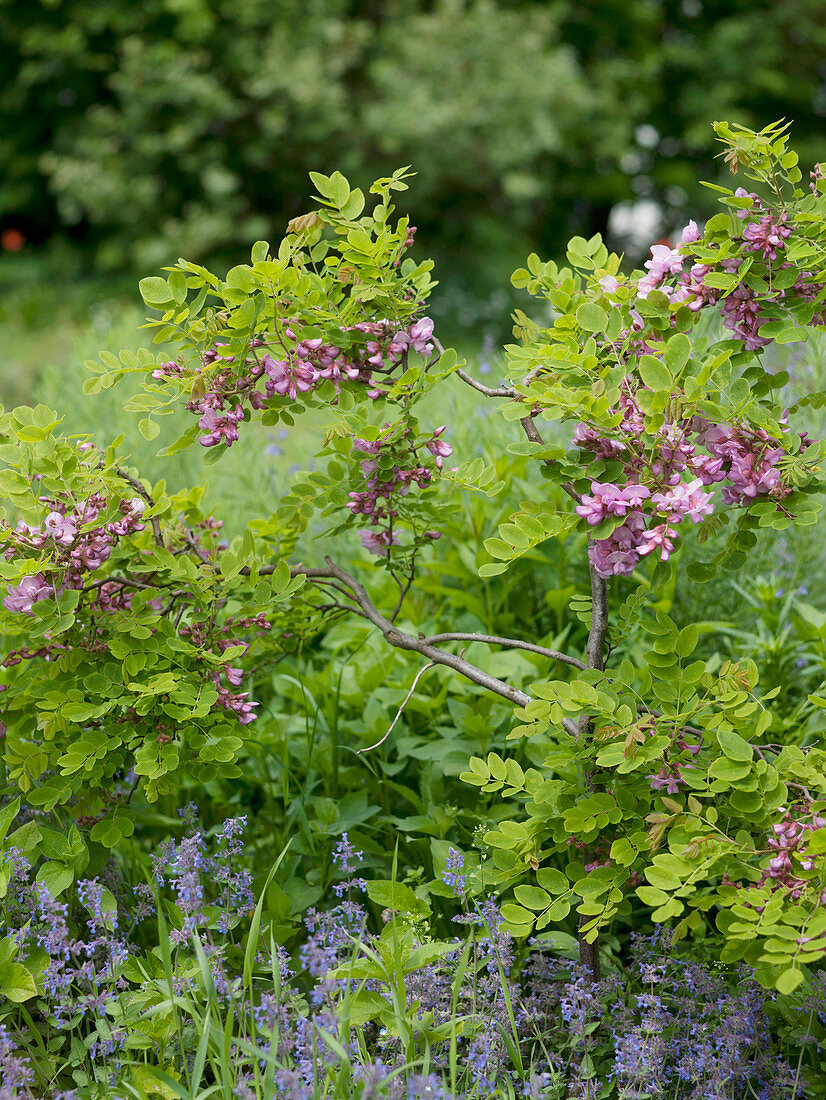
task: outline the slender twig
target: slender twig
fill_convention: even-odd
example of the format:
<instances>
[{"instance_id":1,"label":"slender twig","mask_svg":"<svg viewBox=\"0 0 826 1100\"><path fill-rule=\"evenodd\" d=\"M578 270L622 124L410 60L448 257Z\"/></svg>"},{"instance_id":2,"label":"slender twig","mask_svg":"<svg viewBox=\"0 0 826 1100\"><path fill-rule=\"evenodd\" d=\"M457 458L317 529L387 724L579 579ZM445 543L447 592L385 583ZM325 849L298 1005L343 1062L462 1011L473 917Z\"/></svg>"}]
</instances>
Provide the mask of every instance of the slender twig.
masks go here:
<instances>
[{"instance_id":1,"label":"slender twig","mask_svg":"<svg viewBox=\"0 0 826 1100\"><path fill-rule=\"evenodd\" d=\"M329 604L311 604L314 611L325 616L325 622L328 623L336 620L348 614L361 614L355 609L349 605L334 602Z\"/></svg>"},{"instance_id":2,"label":"slender twig","mask_svg":"<svg viewBox=\"0 0 826 1100\"><path fill-rule=\"evenodd\" d=\"M184 535L187 546L193 551L203 564L208 565L214 565L213 561L205 551L201 549L191 531L185 528Z\"/></svg>"},{"instance_id":3,"label":"slender twig","mask_svg":"<svg viewBox=\"0 0 826 1100\"><path fill-rule=\"evenodd\" d=\"M514 399L521 398L516 390L509 386L489 387L468 375L465 371L460 368L453 372L464 382L487 397L508 397ZM520 419L520 423L526 435L530 441L544 445L544 440L533 422L533 414L531 413ZM579 504L581 498L575 489L572 482L567 482L562 485L563 490ZM544 368L538 367L527 376L525 380L526 385L533 380L534 376ZM439 341L434 339L434 345L440 355L445 351Z\"/></svg>"},{"instance_id":4,"label":"slender twig","mask_svg":"<svg viewBox=\"0 0 826 1100\"><path fill-rule=\"evenodd\" d=\"M79 591L84 592L91 591L102 587L108 584L116 584L125 587L129 587L139 589L154 589L163 588L164 584L149 584L132 580L125 578L110 576L83 586Z\"/></svg>"},{"instance_id":5,"label":"slender twig","mask_svg":"<svg viewBox=\"0 0 826 1100\"><path fill-rule=\"evenodd\" d=\"M394 719L387 731L381 739L371 746L362 748L357 751L358 755L371 751L381 746L389 737L393 729L401 716L404 709L414 692L417 684L422 675L429 669L435 666L436 662L432 661L422 667L416 675L408 692L401 704Z\"/></svg>"},{"instance_id":6,"label":"slender twig","mask_svg":"<svg viewBox=\"0 0 826 1100\"><path fill-rule=\"evenodd\" d=\"M352 598L352 594L344 588L336 583L319 578L314 578L309 582L323 591L329 590L333 591L348 601ZM363 610L349 602L342 603L339 601L335 601L337 606L345 608L360 617L367 618Z\"/></svg>"},{"instance_id":7,"label":"slender twig","mask_svg":"<svg viewBox=\"0 0 826 1100\"><path fill-rule=\"evenodd\" d=\"M459 368L453 373L463 381L482 394L487 397L495 398L499 397L516 398L518 393L512 388L507 386L495 387L497 388L489 387L468 375L463 369Z\"/></svg>"},{"instance_id":8,"label":"slender twig","mask_svg":"<svg viewBox=\"0 0 826 1100\"><path fill-rule=\"evenodd\" d=\"M451 641L479 642L485 644L526 650L571 666L583 671L587 666L581 660L558 651L521 640L482 634L459 632L461 633L445 633L434 635L424 639L429 644L439 644Z\"/></svg>"},{"instance_id":9,"label":"slender twig","mask_svg":"<svg viewBox=\"0 0 826 1100\"><path fill-rule=\"evenodd\" d=\"M415 578L416 550L414 549L410 561L410 566L406 580L403 584L391 568L391 574L398 585L400 590L400 595L397 603L389 618L390 623L394 623L400 612L405 599L412 585Z\"/></svg>"},{"instance_id":10,"label":"slender twig","mask_svg":"<svg viewBox=\"0 0 826 1100\"><path fill-rule=\"evenodd\" d=\"M810 802L815 801L815 797L809 789L809 788L801 784L786 780L784 780L786 786L793 788L802 792Z\"/></svg>"},{"instance_id":11,"label":"slender twig","mask_svg":"<svg viewBox=\"0 0 826 1100\"><path fill-rule=\"evenodd\" d=\"M544 440L534 422L532 414L520 419L520 423L529 441L544 445ZM582 501L574 487L573 482L562 483L562 489L573 499L578 503ZM545 463L550 465L550 461L546 459Z\"/></svg>"},{"instance_id":12,"label":"slender twig","mask_svg":"<svg viewBox=\"0 0 826 1100\"><path fill-rule=\"evenodd\" d=\"M543 363L537 366L530 371L520 383L521 386L529 386L533 380L547 370L547 365Z\"/></svg>"}]
</instances>

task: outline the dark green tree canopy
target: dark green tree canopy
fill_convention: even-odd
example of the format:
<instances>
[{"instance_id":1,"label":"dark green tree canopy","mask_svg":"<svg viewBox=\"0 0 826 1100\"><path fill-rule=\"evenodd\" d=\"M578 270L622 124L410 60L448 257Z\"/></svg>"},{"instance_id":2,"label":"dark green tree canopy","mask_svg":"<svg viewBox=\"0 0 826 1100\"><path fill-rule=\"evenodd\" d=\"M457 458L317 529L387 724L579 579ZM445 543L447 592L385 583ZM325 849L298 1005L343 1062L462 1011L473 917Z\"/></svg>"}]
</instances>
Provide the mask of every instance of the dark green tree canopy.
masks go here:
<instances>
[{"instance_id":1,"label":"dark green tree canopy","mask_svg":"<svg viewBox=\"0 0 826 1100\"><path fill-rule=\"evenodd\" d=\"M826 106L822 61L826 40L820 0L636 3L623 0L547 3L457 0L345 3L340 0L155 0L129 5L116 0L40 0L26 5L0 0L0 38L12 78L0 92L0 147L5 179L0 218L37 243L66 232L93 252L98 267L147 270L184 255L221 258L249 240L283 231L284 221L301 213L303 185L310 168L381 176L400 163L412 163L419 174L417 220L430 248L461 270L470 254L479 286L489 286L525 246L556 255L570 233L606 232L610 210L619 203L651 198L661 206L663 233L687 212L709 211L711 198L695 181L717 176L708 122L724 116L757 127L783 115L795 119L794 139L806 164Z\"/></svg>"}]
</instances>

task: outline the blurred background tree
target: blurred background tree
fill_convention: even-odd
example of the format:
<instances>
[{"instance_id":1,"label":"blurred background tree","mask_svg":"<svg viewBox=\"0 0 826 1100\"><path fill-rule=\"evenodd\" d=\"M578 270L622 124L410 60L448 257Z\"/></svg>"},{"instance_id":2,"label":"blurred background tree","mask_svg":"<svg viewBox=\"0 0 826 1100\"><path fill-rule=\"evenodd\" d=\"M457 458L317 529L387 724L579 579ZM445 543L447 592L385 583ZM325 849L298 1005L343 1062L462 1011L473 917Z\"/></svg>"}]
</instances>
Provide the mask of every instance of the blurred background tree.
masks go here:
<instances>
[{"instance_id":1,"label":"blurred background tree","mask_svg":"<svg viewBox=\"0 0 826 1100\"><path fill-rule=\"evenodd\" d=\"M795 146L812 161L823 156L821 140L826 104L826 28L822 0L555 0L146 0L0 0L0 33L7 82L0 89L0 157L3 167L0 226L5 251L61 257L82 271L143 275L183 255L219 263L237 259L254 239L275 237L306 205L307 171L340 169L362 183L408 162L418 171L410 207L423 249L437 257L442 279L472 298L488 296L530 249L556 257L570 234L602 232L637 260L650 242L670 232L688 214L704 214L714 199L694 181L721 177L708 122L724 117L758 127L781 116L793 118Z\"/></svg>"}]
</instances>

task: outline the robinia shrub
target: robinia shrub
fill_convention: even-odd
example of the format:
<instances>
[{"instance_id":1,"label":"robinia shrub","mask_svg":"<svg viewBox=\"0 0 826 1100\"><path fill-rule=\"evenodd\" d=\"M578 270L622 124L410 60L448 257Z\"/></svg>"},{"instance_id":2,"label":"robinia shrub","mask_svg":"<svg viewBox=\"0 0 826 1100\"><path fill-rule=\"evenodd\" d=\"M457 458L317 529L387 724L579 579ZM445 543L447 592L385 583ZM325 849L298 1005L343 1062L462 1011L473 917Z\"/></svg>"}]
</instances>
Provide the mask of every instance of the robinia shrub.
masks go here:
<instances>
[{"instance_id":1,"label":"robinia shrub","mask_svg":"<svg viewBox=\"0 0 826 1100\"><path fill-rule=\"evenodd\" d=\"M826 404L824 392L785 405L786 372L771 371L764 354L773 343L803 342L826 325L826 187L818 167L805 177L780 125L757 133L723 123L715 125L727 158L756 188L719 189L722 209L702 227L690 221L676 246L655 245L643 271L628 274L599 238L571 240L565 266L532 256L512 280L540 302L533 316L519 311L503 383L483 386L439 340L427 312L432 265L408 256L415 230L394 212L393 193L406 189L405 170L375 183L367 196L340 175L312 175L318 206L292 223L276 249L261 241L224 279L188 260L140 284L156 342L176 349L175 357L103 353L85 387L90 394L137 375L142 390L129 401L148 440L163 434L164 415L182 403L192 416L190 429L161 453L201 446L208 464L243 441L253 422L291 426L308 409L325 418L318 471L303 478L229 546L219 540L220 522L201 511L202 489L176 493L148 482L120 456L118 439L106 451L64 431L57 414L43 407L18 409L2 417L4 595L1 627L20 641L6 656L2 701L7 775L30 804L65 813L94 840L112 846L131 831L129 800L139 786L150 801L174 787L180 770L204 779L237 774L236 753L257 715L252 668L266 668L334 615L359 615L415 662L442 664L514 704L513 739L543 735L550 746L544 766L527 769L495 754L469 760L465 782L514 801L509 814L485 835L486 879L511 898L502 909L510 931L525 935L563 921L577 922L582 961L599 973L599 931L641 903L679 936L710 918L725 937L725 960L747 959L762 982L790 992L826 949L826 757L822 744L767 744L771 701L748 661L711 667L694 656L700 633L694 623L680 629L658 608L685 528L695 525L720 548L688 566L695 580L742 565L763 530L815 523L822 505L824 446L794 427L801 406ZM513 424L512 453L535 459L535 491L487 541L481 575L493 578L545 540L587 530L590 593L575 604L589 631L584 654L559 653L522 639L443 633L434 638L396 625L455 493L510 491L483 462L452 454L449 425L419 421L423 399L436 387L469 385ZM463 658L462 646L474 639L501 647L529 646L566 670L566 679L543 678L528 694ZM310 564L292 560L297 538L318 515L374 557L370 571L320 555ZM610 658L630 622L641 622L651 645L638 660ZM379 607L369 592L374 571L387 571L398 588L393 606ZM617 575L638 581L626 600L611 594Z\"/></svg>"}]
</instances>

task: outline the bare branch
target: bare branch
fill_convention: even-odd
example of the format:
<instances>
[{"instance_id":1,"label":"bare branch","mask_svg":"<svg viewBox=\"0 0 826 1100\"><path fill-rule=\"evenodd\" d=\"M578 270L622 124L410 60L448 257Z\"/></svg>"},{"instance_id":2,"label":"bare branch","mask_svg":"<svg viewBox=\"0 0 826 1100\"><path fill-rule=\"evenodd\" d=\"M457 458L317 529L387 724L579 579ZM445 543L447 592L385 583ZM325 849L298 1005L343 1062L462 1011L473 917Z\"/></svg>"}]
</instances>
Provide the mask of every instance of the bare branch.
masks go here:
<instances>
[{"instance_id":1,"label":"bare branch","mask_svg":"<svg viewBox=\"0 0 826 1100\"><path fill-rule=\"evenodd\" d=\"M580 735L578 722L572 719L563 716L562 721L562 725L566 732L575 740L579 740Z\"/></svg>"},{"instance_id":2,"label":"bare branch","mask_svg":"<svg viewBox=\"0 0 826 1100\"><path fill-rule=\"evenodd\" d=\"M517 398L516 392L512 387L506 386L493 388L487 386L470 376L463 369L459 368L453 372L463 381L487 397L500 397ZM441 343L437 338L432 337L432 343L439 357L444 354L445 349Z\"/></svg>"},{"instance_id":3,"label":"bare branch","mask_svg":"<svg viewBox=\"0 0 826 1100\"><path fill-rule=\"evenodd\" d=\"M592 616L586 652L586 667L602 670L604 663L604 652L609 623L607 580L599 575L593 565L589 563L592 599Z\"/></svg>"},{"instance_id":4,"label":"bare branch","mask_svg":"<svg viewBox=\"0 0 826 1100\"><path fill-rule=\"evenodd\" d=\"M532 414L520 419L520 423L528 439L532 442L544 445L544 440L534 422ZM573 499L579 504L582 500L576 491L572 482L567 482L562 484L563 490ZM546 464L550 464L550 460L545 460Z\"/></svg>"},{"instance_id":5,"label":"bare branch","mask_svg":"<svg viewBox=\"0 0 826 1100\"><path fill-rule=\"evenodd\" d=\"M521 640L475 633L443 633L423 639L428 644L439 644L451 641L461 641L474 642L530 651L553 660L570 665L580 670L584 670L587 666L578 659L558 651Z\"/></svg>"},{"instance_id":6,"label":"bare branch","mask_svg":"<svg viewBox=\"0 0 826 1100\"><path fill-rule=\"evenodd\" d=\"M468 375L465 371L460 368L453 372L463 381L487 397L506 397L516 400L525 400L511 386L503 386L494 388L486 386L482 383ZM529 414L520 419L520 423L529 441L545 445L544 441L533 421L533 413ZM563 490L579 504L581 498L575 489L572 482L567 482L562 485ZM526 377L525 384L529 383L543 368L539 366ZM434 338L433 343L440 355L444 353L444 348L439 341Z\"/></svg>"},{"instance_id":7,"label":"bare branch","mask_svg":"<svg viewBox=\"0 0 826 1100\"><path fill-rule=\"evenodd\" d=\"M435 667L435 662L431 661L422 667L416 675L408 692L401 704L393 721L384 736L376 743L368 747L362 748L357 751L357 756L380 747L387 740L400 717L404 709L414 692L417 684L422 675L430 668Z\"/></svg>"},{"instance_id":8,"label":"bare branch","mask_svg":"<svg viewBox=\"0 0 826 1100\"><path fill-rule=\"evenodd\" d=\"M589 668L602 670L604 666L606 641L609 627L607 581L596 572L593 564L589 562L592 603L592 612L586 651L586 663ZM589 970L593 981L599 981L601 970L598 940L589 942L583 928L590 918L580 913L578 938L580 963ZM593 721L588 715L582 715L577 722L579 737L584 743L593 737L594 726ZM585 768L583 775L583 783L586 790L592 792L599 789L593 770Z\"/></svg>"},{"instance_id":9,"label":"bare branch","mask_svg":"<svg viewBox=\"0 0 826 1100\"><path fill-rule=\"evenodd\" d=\"M607 582L596 571L593 565L589 563L591 584L592 606L591 623L586 648L586 668L602 670L604 666L604 652L609 623L608 614ZM588 715L582 715L578 722L580 737L584 740L589 740L593 733L593 721ZM587 786L593 787L593 774L586 771L584 778Z\"/></svg>"},{"instance_id":10,"label":"bare branch","mask_svg":"<svg viewBox=\"0 0 826 1100\"><path fill-rule=\"evenodd\" d=\"M376 609L363 585L328 558L326 568L297 566L291 567L291 575L305 575L310 582L335 587L331 582L335 579L346 588L358 606L342 605L371 622L380 630L389 644L395 647L418 652L429 659L431 664L440 664L451 668L471 681L502 697L517 706L524 707L533 700L531 696L492 676L463 659L463 655L448 654L434 645L436 641L458 640L483 641L536 651L550 658L558 659L578 668L586 667L582 662L563 654L516 640L473 634L438 635L431 638L415 637L398 629ZM567 717L562 720L563 729L574 739L580 739L580 728L576 721ZM271 573L274 567L264 567Z\"/></svg>"},{"instance_id":11,"label":"bare branch","mask_svg":"<svg viewBox=\"0 0 826 1100\"><path fill-rule=\"evenodd\" d=\"M363 585L327 557L325 569L296 566L291 571L293 575L304 574L309 580L334 578L339 581L349 592L364 616L380 630L389 644L397 648L417 652L434 663L449 667L474 683L506 699L515 705L523 707L532 700L530 696L467 662L460 656L446 652L431 645L426 641L400 630L376 608Z\"/></svg>"},{"instance_id":12,"label":"bare branch","mask_svg":"<svg viewBox=\"0 0 826 1100\"><path fill-rule=\"evenodd\" d=\"M489 387L468 375L463 369L458 368L454 373L464 382L485 396L493 398L497 397L516 398L517 394L515 390L507 386L496 387L496 388Z\"/></svg>"},{"instance_id":13,"label":"bare branch","mask_svg":"<svg viewBox=\"0 0 826 1100\"><path fill-rule=\"evenodd\" d=\"M95 590L109 584L138 589L149 589L162 590L167 586L162 583L146 583L126 578L115 576L109 576L97 581L89 583L80 589L81 593ZM166 595L179 596L190 594L185 590L166 593Z\"/></svg>"}]
</instances>

